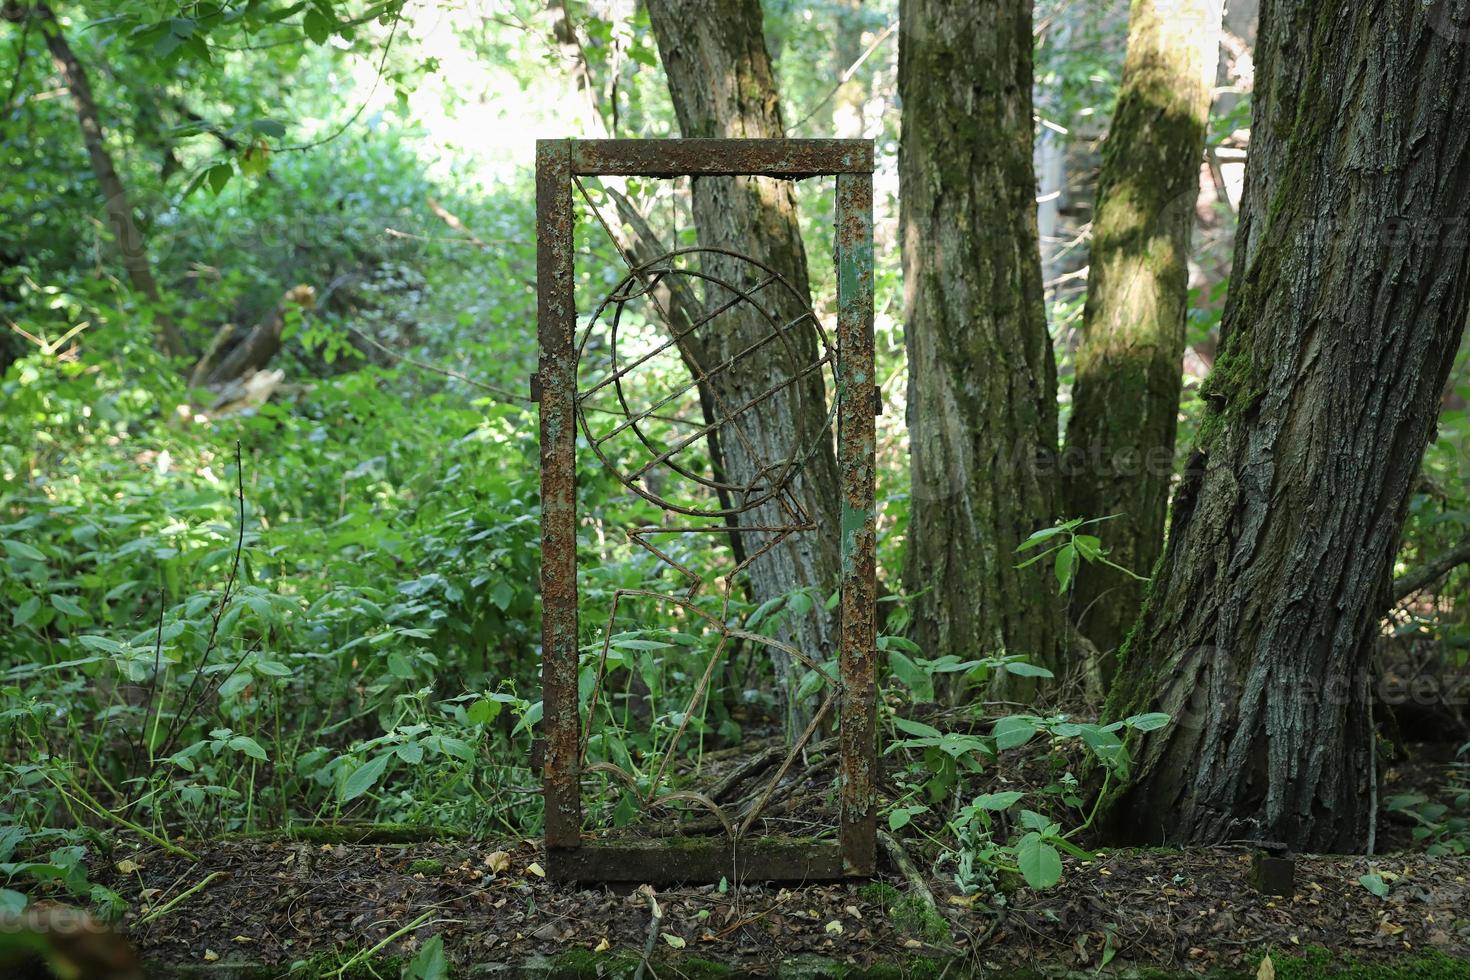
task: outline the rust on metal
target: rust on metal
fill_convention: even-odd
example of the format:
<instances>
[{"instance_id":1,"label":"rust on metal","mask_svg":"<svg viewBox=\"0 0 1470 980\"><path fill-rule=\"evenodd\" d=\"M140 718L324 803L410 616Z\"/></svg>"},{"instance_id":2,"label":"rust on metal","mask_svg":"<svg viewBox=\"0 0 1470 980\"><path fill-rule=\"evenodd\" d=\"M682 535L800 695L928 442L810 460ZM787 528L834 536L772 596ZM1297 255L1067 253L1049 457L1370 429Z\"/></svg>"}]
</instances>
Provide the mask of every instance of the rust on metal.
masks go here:
<instances>
[{"instance_id":1,"label":"rust on metal","mask_svg":"<svg viewBox=\"0 0 1470 980\"><path fill-rule=\"evenodd\" d=\"M651 881L739 879L804 880L872 874L875 860L877 776L874 487L875 413L879 411L873 348L872 143L864 140L539 141L537 151L539 369L534 385L541 408L544 788L549 872L566 880ZM573 185L618 244L578 177L586 175L741 176L837 176L838 318L834 341L799 291L772 268L747 256L711 248L681 248L637 264L624 252L628 271L590 316L578 342L572 289ZM803 732L781 751L774 776L744 805L666 784L690 720L703 714L717 666L739 646L765 649L807 669L823 692ZM649 599L672 605L683 622L715 639L666 749L633 772L630 761L588 759L622 603ZM591 452L628 490L669 515L665 523L628 529L626 537L688 583L681 592L616 587L595 660L580 692L576 570L575 447L579 427ZM839 534L842 557L839 643L835 678L820 661L823 655L756 632L731 613L734 584L751 563L796 534ZM814 373L830 376L835 392L824 433L837 425L841 527L820 527L791 490L794 477L821 447L822 436L765 460L743 441L754 470L743 480L701 471L708 461L680 456L730 434L745 441L736 420ZM839 756L836 840L755 836L756 823L776 808L772 800L789 773L801 770L823 724L836 714ZM703 810L723 837L630 840L582 835L582 776L601 778L645 811L680 806ZM760 336L711 364L693 355L693 334L741 304L764 314ZM768 537L734 550L734 567L708 572L716 593L704 592L708 580L674 555L664 538L711 534ZM710 382L770 344L784 348L791 375L725 400ZM671 350L678 353L690 379L647 405L637 405L626 384L639 368ZM681 277L704 290L704 311L678 326L660 303L658 289ZM664 335L658 343L622 340L624 309L640 298L650 302ZM675 476L715 493L717 505L672 501L662 484ZM741 279L714 276L688 265L711 251L748 266ZM762 292L781 289L799 313L793 320L775 318L762 303ZM642 465L625 464L605 447L616 438L635 439ZM686 418L668 406L697 389L703 418ZM814 356L798 356L794 331L812 331L819 340ZM579 384L579 369L590 372L593 352L609 360L606 371ZM752 523L733 522L763 507Z\"/></svg>"},{"instance_id":2,"label":"rust on metal","mask_svg":"<svg viewBox=\"0 0 1470 980\"><path fill-rule=\"evenodd\" d=\"M580 724L577 694L578 638L575 443L576 374L570 146L548 141L537 144L537 254L540 423L542 645L543 716L546 744L544 767L545 836L547 848L574 847L580 842L581 810L577 730Z\"/></svg>"},{"instance_id":3,"label":"rust on metal","mask_svg":"<svg viewBox=\"0 0 1470 980\"><path fill-rule=\"evenodd\" d=\"M572 142L572 167L577 176L633 176L669 178L683 176L764 176L792 179L841 174L871 174L874 165L872 140L808 139L696 139L660 140L613 139L609 140L580 140Z\"/></svg>"},{"instance_id":4,"label":"rust on metal","mask_svg":"<svg viewBox=\"0 0 1470 980\"><path fill-rule=\"evenodd\" d=\"M875 448L873 302L872 181L871 174L841 174L837 178L838 367L838 458L841 492L841 613L839 666L842 692L841 716L840 795L841 844L845 866L852 874L872 874L875 862L877 758L876 754L875 513Z\"/></svg>"}]
</instances>

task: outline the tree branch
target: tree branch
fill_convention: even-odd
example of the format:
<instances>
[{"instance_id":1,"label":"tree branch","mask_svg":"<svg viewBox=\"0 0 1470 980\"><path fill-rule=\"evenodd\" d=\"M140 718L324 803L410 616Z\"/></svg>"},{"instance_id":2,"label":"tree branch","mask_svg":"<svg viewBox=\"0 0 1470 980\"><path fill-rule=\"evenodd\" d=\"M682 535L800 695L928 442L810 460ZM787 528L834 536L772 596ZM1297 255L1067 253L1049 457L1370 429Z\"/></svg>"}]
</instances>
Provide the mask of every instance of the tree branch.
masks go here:
<instances>
[{"instance_id":1,"label":"tree branch","mask_svg":"<svg viewBox=\"0 0 1470 980\"><path fill-rule=\"evenodd\" d=\"M1392 598L1396 604L1409 596L1427 587L1446 574L1462 564L1470 563L1470 538L1467 538L1453 549L1394 580L1392 587Z\"/></svg>"}]
</instances>

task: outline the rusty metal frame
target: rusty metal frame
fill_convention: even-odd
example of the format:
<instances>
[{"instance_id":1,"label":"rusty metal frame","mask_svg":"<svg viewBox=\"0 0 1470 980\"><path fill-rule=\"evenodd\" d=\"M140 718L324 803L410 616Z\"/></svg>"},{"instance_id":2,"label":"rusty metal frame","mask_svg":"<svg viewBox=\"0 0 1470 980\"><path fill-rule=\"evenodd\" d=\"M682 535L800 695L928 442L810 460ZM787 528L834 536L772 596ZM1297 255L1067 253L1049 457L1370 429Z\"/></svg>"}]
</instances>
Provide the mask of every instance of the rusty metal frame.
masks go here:
<instances>
[{"instance_id":1,"label":"rusty metal frame","mask_svg":"<svg viewBox=\"0 0 1470 980\"><path fill-rule=\"evenodd\" d=\"M873 874L876 857L876 782L878 767L876 712L874 417L877 410L873 341L872 142L868 140L540 140L536 147L537 252L539 369L533 389L540 406L543 645L543 784L548 872L557 879L619 881L830 879ZM841 568L837 703L840 788L837 842L743 836L744 826L728 841L716 838L626 842L584 839L580 787L584 744L578 697L579 658L575 454L579 412L573 256L573 186L579 176L700 177L754 175L791 179L836 175L836 255L838 306L835 374L838 460L841 483ZM663 529L641 529L635 542L680 568L641 536ZM818 715L833 705L829 694Z\"/></svg>"}]
</instances>

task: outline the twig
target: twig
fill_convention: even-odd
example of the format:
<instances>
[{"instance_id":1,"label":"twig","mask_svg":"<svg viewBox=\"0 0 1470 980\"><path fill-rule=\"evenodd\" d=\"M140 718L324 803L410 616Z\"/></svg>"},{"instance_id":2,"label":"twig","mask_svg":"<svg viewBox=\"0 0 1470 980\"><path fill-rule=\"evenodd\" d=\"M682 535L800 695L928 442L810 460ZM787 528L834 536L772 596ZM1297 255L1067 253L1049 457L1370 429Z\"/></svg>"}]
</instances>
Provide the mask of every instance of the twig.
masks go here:
<instances>
[{"instance_id":1,"label":"twig","mask_svg":"<svg viewBox=\"0 0 1470 980\"><path fill-rule=\"evenodd\" d=\"M220 878L229 877L229 873L224 871L216 871L211 873L199 882L179 894L163 905L141 917L138 921L139 926L146 925L168 913L185 900L201 891L209 885Z\"/></svg>"},{"instance_id":2,"label":"twig","mask_svg":"<svg viewBox=\"0 0 1470 980\"><path fill-rule=\"evenodd\" d=\"M78 795L74 796L64 786L48 775L48 779L56 789L101 817L135 833L171 853L197 863L199 858L191 852L146 829L109 809L94 797L74 779L70 780L70 788Z\"/></svg>"},{"instance_id":3,"label":"twig","mask_svg":"<svg viewBox=\"0 0 1470 980\"><path fill-rule=\"evenodd\" d=\"M149 682L144 721L133 755L132 766L136 775L138 761L149 741L148 732L154 714L161 661L161 650L165 613L165 591L160 585L158 619L156 631L154 670Z\"/></svg>"},{"instance_id":4,"label":"twig","mask_svg":"<svg viewBox=\"0 0 1470 980\"><path fill-rule=\"evenodd\" d=\"M884 851L897 869L904 877L910 889L930 910L937 911L936 901L923 876L914 864L901 844L889 832L878 830L877 838Z\"/></svg>"},{"instance_id":5,"label":"twig","mask_svg":"<svg viewBox=\"0 0 1470 980\"><path fill-rule=\"evenodd\" d=\"M1441 577L1462 564L1470 563L1470 539L1467 539L1448 552L1409 572L1393 581L1392 596L1395 603L1400 602L1414 593L1429 586Z\"/></svg>"},{"instance_id":6,"label":"twig","mask_svg":"<svg viewBox=\"0 0 1470 980\"><path fill-rule=\"evenodd\" d=\"M410 366L456 380L496 395L503 399L529 403L531 399L526 395L484 383L450 370L413 359L394 351L372 338L351 327L344 327L347 331L383 353Z\"/></svg>"},{"instance_id":7,"label":"twig","mask_svg":"<svg viewBox=\"0 0 1470 980\"><path fill-rule=\"evenodd\" d=\"M235 456L237 472L238 528L237 541L230 574L213 618L211 630L202 661L179 704L189 707L186 715L176 715L170 723L158 754L163 757L169 755L174 741L184 730L197 712L199 701L189 706L189 702L199 681L203 677L208 658L215 648L220 621L232 597L240 565L245 529L245 514L241 444L236 439Z\"/></svg>"},{"instance_id":8,"label":"twig","mask_svg":"<svg viewBox=\"0 0 1470 980\"><path fill-rule=\"evenodd\" d=\"M345 976L347 971L359 963L370 959L394 941L406 934L417 929L434 914L431 908L406 925L390 934L371 948L360 951L341 965L335 974L339 978Z\"/></svg>"},{"instance_id":9,"label":"twig","mask_svg":"<svg viewBox=\"0 0 1470 980\"><path fill-rule=\"evenodd\" d=\"M375 96L381 83L386 62L402 19L402 5L395 12L394 19L378 63L372 87L367 97L352 115L336 130L327 136L305 144L277 147L274 152L290 152L310 150L333 141L342 135L362 114Z\"/></svg>"},{"instance_id":10,"label":"twig","mask_svg":"<svg viewBox=\"0 0 1470 980\"><path fill-rule=\"evenodd\" d=\"M648 899L650 904L651 915L647 937L641 959L633 975L632 980L642 980L644 973L649 961L653 954L660 931L662 916L662 911L652 887L645 885L640 889Z\"/></svg>"},{"instance_id":11,"label":"twig","mask_svg":"<svg viewBox=\"0 0 1470 980\"><path fill-rule=\"evenodd\" d=\"M900 25L896 19L878 35L849 68L844 71L839 80L811 110L790 128L790 132L795 133L831 100L874 52Z\"/></svg>"}]
</instances>

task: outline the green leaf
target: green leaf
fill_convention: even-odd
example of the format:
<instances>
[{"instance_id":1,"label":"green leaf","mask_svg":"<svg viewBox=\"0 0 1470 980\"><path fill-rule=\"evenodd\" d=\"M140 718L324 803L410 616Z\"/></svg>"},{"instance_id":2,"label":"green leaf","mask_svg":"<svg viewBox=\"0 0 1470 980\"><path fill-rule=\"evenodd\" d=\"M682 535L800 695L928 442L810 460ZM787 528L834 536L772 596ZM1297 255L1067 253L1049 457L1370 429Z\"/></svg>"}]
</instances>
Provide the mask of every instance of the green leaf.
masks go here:
<instances>
[{"instance_id":1,"label":"green leaf","mask_svg":"<svg viewBox=\"0 0 1470 980\"><path fill-rule=\"evenodd\" d=\"M889 814L888 821L890 831L896 831L909 824L912 819L912 814L906 809L894 810Z\"/></svg>"},{"instance_id":2,"label":"green leaf","mask_svg":"<svg viewBox=\"0 0 1470 980\"><path fill-rule=\"evenodd\" d=\"M333 32L336 25L327 17L317 10L313 9L307 12L303 20L303 30L307 37L314 43L320 45L326 42Z\"/></svg>"},{"instance_id":3,"label":"green leaf","mask_svg":"<svg viewBox=\"0 0 1470 980\"><path fill-rule=\"evenodd\" d=\"M416 742L407 742L398 745L395 750L400 759L408 764L415 765L421 762L424 756L423 746Z\"/></svg>"},{"instance_id":4,"label":"green leaf","mask_svg":"<svg viewBox=\"0 0 1470 980\"><path fill-rule=\"evenodd\" d=\"M996 750L1007 750L1026 744L1033 736L1037 730L1033 719L1025 716L1007 716L998 720L991 731L996 741Z\"/></svg>"},{"instance_id":5,"label":"green leaf","mask_svg":"<svg viewBox=\"0 0 1470 980\"><path fill-rule=\"evenodd\" d=\"M84 609L73 599L67 596L52 593L49 598L53 608L66 615L84 619L87 615Z\"/></svg>"},{"instance_id":6,"label":"green leaf","mask_svg":"<svg viewBox=\"0 0 1470 980\"><path fill-rule=\"evenodd\" d=\"M1159 712L1154 712L1128 717L1125 721L1126 726L1138 731L1145 732L1156 730L1164 727L1170 722L1170 717L1167 713Z\"/></svg>"},{"instance_id":7,"label":"green leaf","mask_svg":"<svg viewBox=\"0 0 1470 980\"><path fill-rule=\"evenodd\" d=\"M1058 594L1065 593L1074 577L1078 554L1077 549L1074 544L1068 544L1057 551L1055 566L1055 575L1059 585Z\"/></svg>"},{"instance_id":8,"label":"green leaf","mask_svg":"<svg viewBox=\"0 0 1470 980\"><path fill-rule=\"evenodd\" d=\"M1066 528L1062 525L1039 530L1033 533L1014 550L1018 553L1025 551L1037 546L1063 532Z\"/></svg>"},{"instance_id":9,"label":"green leaf","mask_svg":"<svg viewBox=\"0 0 1470 980\"><path fill-rule=\"evenodd\" d=\"M234 169L231 163L225 162L209 167L205 178L212 192L218 195L230 181L234 174Z\"/></svg>"},{"instance_id":10,"label":"green leaf","mask_svg":"<svg viewBox=\"0 0 1470 980\"><path fill-rule=\"evenodd\" d=\"M387 663L389 672L397 678L406 680L411 679L416 675L411 663L404 655L398 652L388 654Z\"/></svg>"},{"instance_id":11,"label":"green leaf","mask_svg":"<svg viewBox=\"0 0 1470 980\"><path fill-rule=\"evenodd\" d=\"M481 699L471 706L466 713L468 719L471 724L483 725L494 721L502 709L502 705L497 701L486 699Z\"/></svg>"},{"instance_id":12,"label":"green leaf","mask_svg":"<svg viewBox=\"0 0 1470 980\"><path fill-rule=\"evenodd\" d=\"M22 914L27 904L27 895L10 889L0 888L0 918L18 916Z\"/></svg>"},{"instance_id":13,"label":"green leaf","mask_svg":"<svg viewBox=\"0 0 1470 980\"><path fill-rule=\"evenodd\" d=\"M408 968L408 976L413 980L447 980L448 976L447 962L443 946L443 938L441 934L436 934L425 943L418 953L411 961Z\"/></svg>"},{"instance_id":14,"label":"green leaf","mask_svg":"<svg viewBox=\"0 0 1470 980\"><path fill-rule=\"evenodd\" d=\"M46 562L46 556L36 548L26 543L10 539L4 539L0 543L12 557L39 562Z\"/></svg>"},{"instance_id":15,"label":"green leaf","mask_svg":"<svg viewBox=\"0 0 1470 980\"><path fill-rule=\"evenodd\" d=\"M1028 677L1053 678L1054 674L1049 669L1020 660L1004 662L1003 667L1006 672L1015 676Z\"/></svg>"},{"instance_id":16,"label":"green leaf","mask_svg":"<svg viewBox=\"0 0 1470 980\"><path fill-rule=\"evenodd\" d=\"M13 625L18 627L26 624L39 612L41 605L39 596L32 595L15 609L12 615Z\"/></svg>"},{"instance_id":17,"label":"green leaf","mask_svg":"<svg viewBox=\"0 0 1470 980\"><path fill-rule=\"evenodd\" d=\"M924 671L910 658L897 650L888 650L888 656L891 673L911 691L918 702L933 702L935 694L932 677Z\"/></svg>"},{"instance_id":18,"label":"green leaf","mask_svg":"<svg viewBox=\"0 0 1470 980\"><path fill-rule=\"evenodd\" d=\"M1380 899L1388 897L1389 885L1378 873L1368 873L1359 877L1358 881L1367 890Z\"/></svg>"},{"instance_id":19,"label":"green leaf","mask_svg":"<svg viewBox=\"0 0 1470 980\"><path fill-rule=\"evenodd\" d=\"M348 802L361 796L374 787L382 776L390 760L390 754L384 753L373 758L354 771L342 784L340 798L342 802Z\"/></svg>"},{"instance_id":20,"label":"green leaf","mask_svg":"<svg viewBox=\"0 0 1470 980\"><path fill-rule=\"evenodd\" d=\"M506 611L514 598L514 590L508 582L502 580L492 588L490 596L492 602L502 611Z\"/></svg>"},{"instance_id":21,"label":"green leaf","mask_svg":"<svg viewBox=\"0 0 1470 980\"><path fill-rule=\"evenodd\" d=\"M1045 842L1038 833L1033 832L1025 835L1016 846L1017 863L1028 885L1035 890L1043 890L1054 885L1060 880L1062 867L1060 855L1056 848Z\"/></svg>"},{"instance_id":22,"label":"green leaf","mask_svg":"<svg viewBox=\"0 0 1470 980\"><path fill-rule=\"evenodd\" d=\"M926 724L899 717L895 717L893 721L896 728L904 733L920 737L937 738L942 737L942 733L938 729Z\"/></svg>"},{"instance_id":23,"label":"green leaf","mask_svg":"<svg viewBox=\"0 0 1470 980\"><path fill-rule=\"evenodd\" d=\"M241 670L235 673L222 683L218 693L221 698L230 698L243 691L253 682L254 678L249 672Z\"/></svg>"},{"instance_id":24,"label":"green leaf","mask_svg":"<svg viewBox=\"0 0 1470 980\"><path fill-rule=\"evenodd\" d=\"M109 653L123 653L124 647L120 643L108 637L97 635L83 635L78 638L78 642L89 648Z\"/></svg>"},{"instance_id":25,"label":"green leaf","mask_svg":"<svg viewBox=\"0 0 1470 980\"><path fill-rule=\"evenodd\" d=\"M268 757L264 750L253 738L243 735L238 735L231 738L227 743L228 747L236 751L242 752L247 756L262 761L267 761Z\"/></svg>"},{"instance_id":26,"label":"green leaf","mask_svg":"<svg viewBox=\"0 0 1470 980\"><path fill-rule=\"evenodd\" d=\"M990 793L977 797L972 804L975 808L994 811L1000 811L1008 809L1024 797L1024 793L1019 791L1007 791L998 793Z\"/></svg>"}]
</instances>

